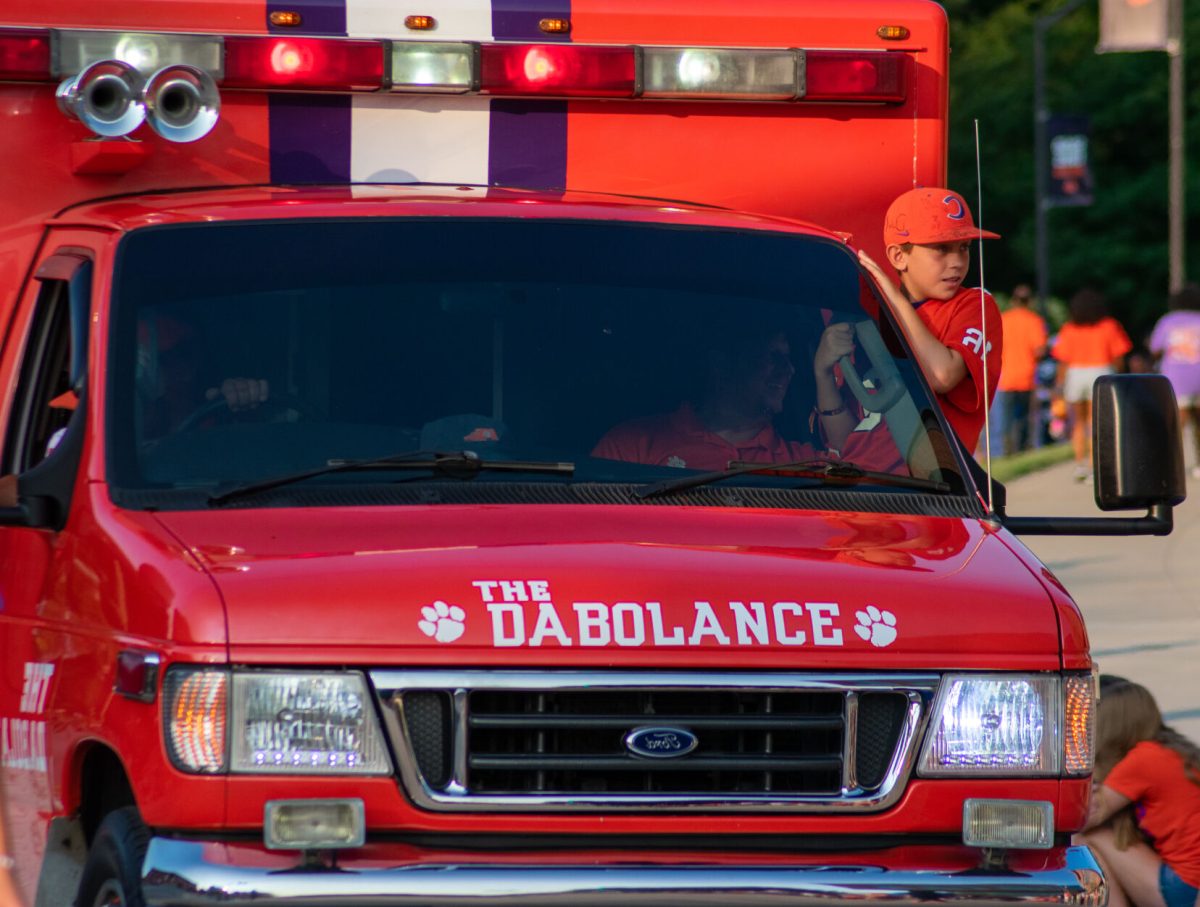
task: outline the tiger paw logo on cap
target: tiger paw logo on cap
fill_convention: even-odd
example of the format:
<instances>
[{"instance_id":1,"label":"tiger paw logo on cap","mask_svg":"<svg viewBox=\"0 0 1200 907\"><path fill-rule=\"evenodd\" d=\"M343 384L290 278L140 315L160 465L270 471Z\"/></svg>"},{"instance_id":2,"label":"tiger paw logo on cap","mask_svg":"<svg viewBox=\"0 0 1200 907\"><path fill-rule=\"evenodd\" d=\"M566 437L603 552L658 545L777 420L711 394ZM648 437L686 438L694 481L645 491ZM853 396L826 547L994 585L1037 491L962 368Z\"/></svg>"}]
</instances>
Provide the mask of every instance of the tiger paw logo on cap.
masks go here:
<instances>
[{"instance_id":1,"label":"tiger paw logo on cap","mask_svg":"<svg viewBox=\"0 0 1200 907\"><path fill-rule=\"evenodd\" d=\"M946 188L919 188L903 193L892 203L885 216L884 245L929 244L986 238L1000 238L998 234L981 229L974 224L969 207L961 195Z\"/></svg>"}]
</instances>

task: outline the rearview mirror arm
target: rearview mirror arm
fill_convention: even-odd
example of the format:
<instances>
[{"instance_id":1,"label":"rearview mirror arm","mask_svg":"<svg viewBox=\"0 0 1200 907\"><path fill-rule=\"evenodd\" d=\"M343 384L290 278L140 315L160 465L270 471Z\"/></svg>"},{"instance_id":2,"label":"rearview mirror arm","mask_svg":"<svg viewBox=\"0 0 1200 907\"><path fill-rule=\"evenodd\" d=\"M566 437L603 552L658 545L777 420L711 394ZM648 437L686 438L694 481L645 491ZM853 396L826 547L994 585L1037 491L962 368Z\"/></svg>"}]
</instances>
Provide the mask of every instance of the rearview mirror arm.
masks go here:
<instances>
[{"instance_id":1,"label":"rearview mirror arm","mask_svg":"<svg viewBox=\"0 0 1200 907\"><path fill-rule=\"evenodd\" d=\"M1001 516L1001 523L1014 534L1037 535L1119 536L1148 535L1166 536L1173 530L1173 507L1165 502L1151 505L1146 515L1141 517L1074 517L1070 516L1030 517Z\"/></svg>"}]
</instances>

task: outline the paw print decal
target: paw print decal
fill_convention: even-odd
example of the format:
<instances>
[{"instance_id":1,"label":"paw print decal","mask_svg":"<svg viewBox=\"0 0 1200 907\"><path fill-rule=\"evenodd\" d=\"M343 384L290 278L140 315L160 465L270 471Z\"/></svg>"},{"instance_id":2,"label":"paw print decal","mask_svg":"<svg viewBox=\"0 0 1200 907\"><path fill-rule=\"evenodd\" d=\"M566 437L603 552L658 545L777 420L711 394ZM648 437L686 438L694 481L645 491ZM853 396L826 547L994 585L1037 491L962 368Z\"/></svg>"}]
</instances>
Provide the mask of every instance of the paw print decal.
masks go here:
<instances>
[{"instance_id":1,"label":"paw print decal","mask_svg":"<svg viewBox=\"0 0 1200 907\"><path fill-rule=\"evenodd\" d=\"M418 621L418 626L423 633L441 643L453 642L462 636L465 630L465 612L461 607L438 600L431 605L422 607L421 612L423 619Z\"/></svg>"},{"instance_id":2,"label":"paw print decal","mask_svg":"<svg viewBox=\"0 0 1200 907\"><path fill-rule=\"evenodd\" d=\"M858 623L854 628L859 637L877 647L885 647L894 642L898 635L895 616L889 611L880 609L873 605L869 605L865 610L855 612Z\"/></svg>"}]
</instances>

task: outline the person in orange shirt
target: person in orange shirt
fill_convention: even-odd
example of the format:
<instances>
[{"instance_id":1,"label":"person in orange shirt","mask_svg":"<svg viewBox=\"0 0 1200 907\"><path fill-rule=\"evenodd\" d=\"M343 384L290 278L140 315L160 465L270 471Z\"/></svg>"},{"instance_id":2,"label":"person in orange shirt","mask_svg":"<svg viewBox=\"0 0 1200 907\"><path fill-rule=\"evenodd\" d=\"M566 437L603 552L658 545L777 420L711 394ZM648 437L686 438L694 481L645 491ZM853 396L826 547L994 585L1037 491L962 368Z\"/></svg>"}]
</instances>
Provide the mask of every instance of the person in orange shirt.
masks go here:
<instances>
[{"instance_id":1,"label":"person in orange shirt","mask_svg":"<svg viewBox=\"0 0 1200 907\"><path fill-rule=\"evenodd\" d=\"M1096 727L1096 760L1093 795L1086 824L1076 841L1090 847L1101 863L1107 881L1110 907L1195 907L1200 886L1200 748L1164 723L1160 711L1148 689L1124 678L1102 677Z\"/></svg>"},{"instance_id":2,"label":"person in orange shirt","mask_svg":"<svg viewBox=\"0 0 1200 907\"><path fill-rule=\"evenodd\" d=\"M878 283L908 339L914 354L949 423L969 455L975 451L986 420L985 414L996 392L1004 340L999 309L992 296L981 289L963 287L969 269L971 241L978 239L998 239L999 235L976 227L963 196L946 188L920 188L907 191L895 199L885 215L884 240L887 261L899 276L899 286L862 250L858 258Z\"/></svg>"},{"instance_id":3,"label":"person in orange shirt","mask_svg":"<svg viewBox=\"0 0 1200 907\"><path fill-rule=\"evenodd\" d=\"M1044 320L1030 308L1031 291L1028 285L1022 284L1015 287L1010 298L1010 305L1002 314L1003 334L1002 363L998 386L998 408L1000 408L1004 454L1011 454L1029 447L1030 427L1030 408L1035 385L1036 365L1045 353L1047 334Z\"/></svg>"},{"instance_id":4,"label":"person in orange shirt","mask_svg":"<svg viewBox=\"0 0 1200 907\"><path fill-rule=\"evenodd\" d=\"M1132 342L1119 322L1107 315L1105 296L1093 289L1083 289L1076 293L1069 303L1070 319L1059 332L1051 354L1059 363L1056 392L1069 405L1072 419L1071 435L1075 462L1075 479L1081 483L1091 477L1091 403L1094 381L1101 376L1121 370L1124 356L1132 349Z\"/></svg>"}]
</instances>

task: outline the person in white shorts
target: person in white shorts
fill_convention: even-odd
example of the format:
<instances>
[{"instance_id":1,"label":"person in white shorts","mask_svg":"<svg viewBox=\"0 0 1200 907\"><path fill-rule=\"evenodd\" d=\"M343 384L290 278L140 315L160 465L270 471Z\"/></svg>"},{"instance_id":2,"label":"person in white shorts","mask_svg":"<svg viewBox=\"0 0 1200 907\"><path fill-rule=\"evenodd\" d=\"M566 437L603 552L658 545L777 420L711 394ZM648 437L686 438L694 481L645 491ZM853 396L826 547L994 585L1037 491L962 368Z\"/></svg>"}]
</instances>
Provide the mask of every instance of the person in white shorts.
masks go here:
<instances>
[{"instance_id":1,"label":"person in white shorts","mask_svg":"<svg viewBox=\"0 0 1200 907\"><path fill-rule=\"evenodd\" d=\"M1107 314L1104 296L1097 291L1084 288L1070 300L1070 320L1060 331L1053 346L1052 355L1058 362L1057 391L1069 405L1072 424L1071 429L1076 481L1085 481L1091 477L1091 401L1093 384L1099 376L1121 370L1124 356L1132 349L1132 344L1121 324Z\"/></svg>"}]
</instances>

